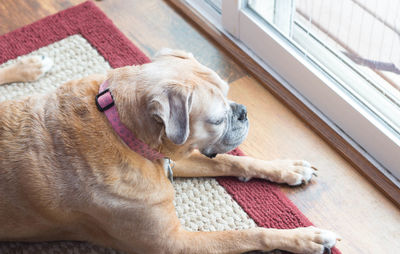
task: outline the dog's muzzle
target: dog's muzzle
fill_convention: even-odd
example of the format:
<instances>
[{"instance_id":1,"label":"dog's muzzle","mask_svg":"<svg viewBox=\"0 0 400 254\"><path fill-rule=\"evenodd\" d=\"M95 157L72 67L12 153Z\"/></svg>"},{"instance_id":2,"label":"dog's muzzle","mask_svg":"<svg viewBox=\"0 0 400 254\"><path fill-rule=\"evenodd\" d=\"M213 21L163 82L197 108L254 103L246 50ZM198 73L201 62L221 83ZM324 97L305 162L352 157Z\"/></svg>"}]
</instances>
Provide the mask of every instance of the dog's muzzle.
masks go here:
<instances>
[{"instance_id":1,"label":"dog's muzzle","mask_svg":"<svg viewBox=\"0 0 400 254\"><path fill-rule=\"evenodd\" d=\"M217 154L221 153L225 153L230 151L234 149L241 144L246 137L248 132L248 127L249 125L247 115L247 110L245 106L233 102L230 104L231 108L231 112L229 116L227 125L226 130L223 136L211 146L205 148L200 152L204 155L210 158L214 158Z\"/></svg>"}]
</instances>

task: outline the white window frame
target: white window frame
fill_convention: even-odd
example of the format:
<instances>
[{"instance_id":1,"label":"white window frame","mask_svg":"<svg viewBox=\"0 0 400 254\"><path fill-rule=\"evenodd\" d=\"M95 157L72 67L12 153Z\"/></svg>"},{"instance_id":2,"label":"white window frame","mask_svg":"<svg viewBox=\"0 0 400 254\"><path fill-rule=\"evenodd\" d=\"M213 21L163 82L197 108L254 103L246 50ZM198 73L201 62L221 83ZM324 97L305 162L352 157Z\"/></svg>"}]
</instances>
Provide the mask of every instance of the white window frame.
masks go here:
<instances>
[{"instance_id":1,"label":"white window frame","mask_svg":"<svg viewBox=\"0 0 400 254\"><path fill-rule=\"evenodd\" d=\"M210 16L206 8L199 8L198 3L203 1L185 0L192 6L198 10L215 25L217 29L232 40L262 66L267 70L290 91L317 114L334 129L346 134L345 139L354 146L360 147L370 156L369 159L389 178L393 180L393 176L400 179L400 136L388 129L383 122L357 101L350 94L337 84L338 81L320 71L320 67L308 59L304 58L303 53L299 49L292 46L279 32L269 27L246 8L243 8L246 1L242 0L222 0L222 16Z\"/></svg>"}]
</instances>

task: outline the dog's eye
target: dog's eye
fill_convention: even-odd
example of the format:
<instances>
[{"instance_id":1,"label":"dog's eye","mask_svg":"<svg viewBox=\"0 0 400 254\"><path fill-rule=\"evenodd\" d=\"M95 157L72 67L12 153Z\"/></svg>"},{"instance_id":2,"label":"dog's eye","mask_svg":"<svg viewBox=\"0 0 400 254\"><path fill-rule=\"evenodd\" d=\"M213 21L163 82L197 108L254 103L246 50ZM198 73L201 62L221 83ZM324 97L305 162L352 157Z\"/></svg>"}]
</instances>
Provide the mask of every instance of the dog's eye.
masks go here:
<instances>
[{"instance_id":1,"label":"dog's eye","mask_svg":"<svg viewBox=\"0 0 400 254\"><path fill-rule=\"evenodd\" d=\"M214 125L219 125L223 123L224 119L225 118L222 118L216 121L214 120L208 122Z\"/></svg>"}]
</instances>

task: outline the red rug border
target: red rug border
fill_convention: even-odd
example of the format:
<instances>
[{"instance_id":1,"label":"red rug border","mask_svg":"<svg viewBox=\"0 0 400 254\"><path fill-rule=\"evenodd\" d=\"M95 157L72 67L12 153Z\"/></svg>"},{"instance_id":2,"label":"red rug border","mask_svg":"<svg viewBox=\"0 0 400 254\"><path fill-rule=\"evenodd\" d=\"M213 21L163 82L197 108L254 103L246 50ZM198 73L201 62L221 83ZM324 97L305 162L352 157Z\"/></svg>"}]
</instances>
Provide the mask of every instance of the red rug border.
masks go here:
<instances>
[{"instance_id":1,"label":"red rug border","mask_svg":"<svg viewBox=\"0 0 400 254\"><path fill-rule=\"evenodd\" d=\"M92 1L87 1L78 5L62 11L20 28L0 36L0 48L3 49L0 54L0 64L19 56L27 54L33 51L75 34L80 34L108 61L111 67L115 68L140 63L147 63L151 60L133 44L113 23ZM313 225L286 196L279 188L278 185L261 180L253 180L247 183L243 183L232 177L219 177L218 181L245 211L258 225L263 227L292 228ZM276 212L281 213L281 220L274 221L272 224L266 220L271 212L276 214ZM263 197L272 195L275 199L280 201L279 204L263 204ZM230 153L240 156L244 155L242 151L236 149ZM257 193L251 193L251 195L242 195L242 193L248 193L249 188L257 190ZM339 254L340 253L335 247L331 253Z\"/></svg>"},{"instance_id":2,"label":"red rug border","mask_svg":"<svg viewBox=\"0 0 400 254\"><path fill-rule=\"evenodd\" d=\"M40 20L0 36L0 48L3 49L0 54L0 65L6 61L28 53L75 34L80 34L110 63L111 67L116 68L128 65L132 65L132 63L147 63L151 60L133 44L113 23L92 1L87 1L78 5L46 17Z\"/></svg>"}]
</instances>

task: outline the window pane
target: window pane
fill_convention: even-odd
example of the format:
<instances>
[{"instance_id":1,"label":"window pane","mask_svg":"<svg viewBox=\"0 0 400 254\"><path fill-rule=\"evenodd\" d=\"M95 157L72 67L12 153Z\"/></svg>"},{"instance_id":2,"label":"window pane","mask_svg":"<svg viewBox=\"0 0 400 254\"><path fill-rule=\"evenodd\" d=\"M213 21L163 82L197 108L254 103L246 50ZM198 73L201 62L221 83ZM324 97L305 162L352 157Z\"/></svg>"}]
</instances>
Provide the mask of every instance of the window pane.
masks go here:
<instances>
[{"instance_id":1,"label":"window pane","mask_svg":"<svg viewBox=\"0 0 400 254\"><path fill-rule=\"evenodd\" d=\"M247 6L265 20L273 25L285 36L305 52L305 55L316 62L340 83L365 106L371 110L393 130L400 134L400 19L398 14L400 10L400 1L380 0L249 0Z\"/></svg>"}]
</instances>

